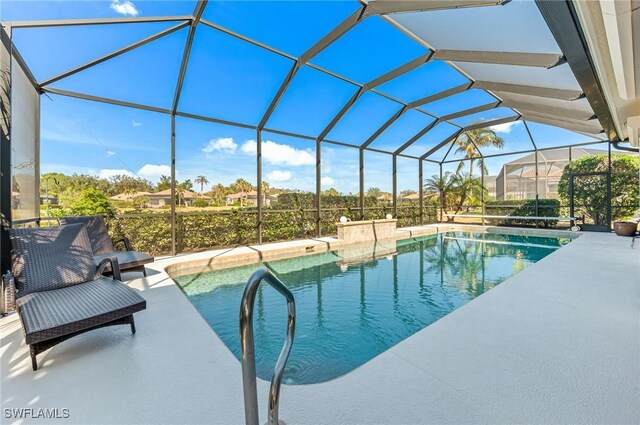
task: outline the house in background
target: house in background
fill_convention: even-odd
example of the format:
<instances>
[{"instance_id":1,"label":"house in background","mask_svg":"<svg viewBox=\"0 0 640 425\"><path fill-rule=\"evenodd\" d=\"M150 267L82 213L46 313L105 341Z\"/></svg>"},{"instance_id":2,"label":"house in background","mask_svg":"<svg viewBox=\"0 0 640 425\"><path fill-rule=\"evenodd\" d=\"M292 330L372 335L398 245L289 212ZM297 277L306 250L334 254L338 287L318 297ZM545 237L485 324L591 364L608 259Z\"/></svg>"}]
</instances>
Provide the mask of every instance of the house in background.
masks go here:
<instances>
[{"instance_id":1,"label":"house in background","mask_svg":"<svg viewBox=\"0 0 640 425\"><path fill-rule=\"evenodd\" d=\"M241 203L245 206L257 206L257 200L258 198L257 191L253 190L254 191L243 192L239 192L232 194L226 195L226 206L232 205L237 203ZM277 200L277 195L267 195L263 194L263 206L269 206Z\"/></svg>"},{"instance_id":2,"label":"house in background","mask_svg":"<svg viewBox=\"0 0 640 425\"><path fill-rule=\"evenodd\" d=\"M186 190L181 194L176 191L176 205L181 205L188 206L192 205L195 200L203 200L207 202L211 202L212 198L205 195ZM153 208L158 208L171 205L171 189L167 189L163 191L146 195L150 201L150 206Z\"/></svg>"}]
</instances>

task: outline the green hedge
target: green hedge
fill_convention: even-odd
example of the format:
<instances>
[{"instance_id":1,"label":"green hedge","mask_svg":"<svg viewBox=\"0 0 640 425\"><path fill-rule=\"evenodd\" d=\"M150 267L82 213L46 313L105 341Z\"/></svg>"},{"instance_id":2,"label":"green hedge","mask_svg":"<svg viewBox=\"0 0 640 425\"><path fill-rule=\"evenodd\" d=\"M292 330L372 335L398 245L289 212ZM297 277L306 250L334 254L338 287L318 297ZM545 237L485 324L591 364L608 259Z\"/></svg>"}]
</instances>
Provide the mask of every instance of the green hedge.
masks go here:
<instances>
[{"instance_id":1,"label":"green hedge","mask_svg":"<svg viewBox=\"0 0 640 425\"><path fill-rule=\"evenodd\" d=\"M533 217L537 216L544 217L559 217L561 208L560 200L554 199L538 199L537 210L536 208L536 199L529 199L525 200L511 200L489 201L485 203L485 215L495 215L516 216ZM539 220L533 219L486 219L485 221L490 224L501 225L520 225L542 227L549 227L554 226L559 222L556 220Z\"/></svg>"},{"instance_id":2,"label":"green hedge","mask_svg":"<svg viewBox=\"0 0 640 425\"><path fill-rule=\"evenodd\" d=\"M239 209L231 211L208 211L189 213L178 213L176 217L176 251L181 252L192 252L210 249L257 243L257 210ZM269 242L316 237L315 211L313 209L313 195L301 193L287 194L286 202L279 202L263 210L262 223L262 242ZM133 242L134 249L158 255L171 253L171 236L170 215L165 212L161 213L128 214L107 218L107 224L111 237L115 240L126 236ZM337 233L336 224L342 215L354 220L360 219L360 207L353 204L352 196L322 196L323 208L321 214L321 229L323 235L333 235ZM418 225L420 221L419 205L415 203L398 204L398 226ZM365 205L365 219L381 219L394 212L391 204L378 204L374 198L369 198ZM424 224L437 221L437 205L430 201L425 201L424 210ZM298 209L281 210L285 206L294 206ZM325 202L331 206L324 206Z\"/></svg>"}]
</instances>

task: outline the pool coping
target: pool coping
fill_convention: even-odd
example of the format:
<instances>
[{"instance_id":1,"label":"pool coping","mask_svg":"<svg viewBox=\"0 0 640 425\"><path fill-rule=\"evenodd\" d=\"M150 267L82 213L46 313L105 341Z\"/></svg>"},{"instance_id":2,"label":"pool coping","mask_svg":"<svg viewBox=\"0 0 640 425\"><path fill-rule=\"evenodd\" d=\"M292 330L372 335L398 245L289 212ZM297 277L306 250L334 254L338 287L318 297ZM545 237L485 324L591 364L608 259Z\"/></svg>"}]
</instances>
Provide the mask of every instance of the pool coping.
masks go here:
<instances>
[{"instance_id":1,"label":"pool coping","mask_svg":"<svg viewBox=\"0 0 640 425\"><path fill-rule=\"evenodd\" d=\"M370 245L375 241L363 242L347 242L332 236L326 237L279 242L212 250L161 259L155 262L170 276L179 276L186 272L195 273L211 269L229 268L244 265L279 259L283 259L332 251L360 245ZM449 231L469 231L479 233L495 233L504 234L575 238L579 237L581 233L564 230L472 225L445 223L438 223L429 225L398 228L394 240L401 240L428 236Z\"/></svg>"}]
</instances>

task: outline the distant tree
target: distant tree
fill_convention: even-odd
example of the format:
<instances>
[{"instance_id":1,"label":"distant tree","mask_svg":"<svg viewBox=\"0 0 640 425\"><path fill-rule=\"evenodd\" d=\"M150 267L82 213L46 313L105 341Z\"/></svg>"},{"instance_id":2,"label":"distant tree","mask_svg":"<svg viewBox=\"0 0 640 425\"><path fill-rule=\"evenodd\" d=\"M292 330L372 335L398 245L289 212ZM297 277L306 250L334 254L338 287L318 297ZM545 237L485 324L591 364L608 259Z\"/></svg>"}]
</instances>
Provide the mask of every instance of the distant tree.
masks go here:
<instances>
[{"instance_id":1,"label":"distant tree","mask_svg":"<svg viewBox=\"0 0 640 425\"><path fill-rule=\"evenodd\" d=\"M640 163L640 158L636 156L617 154L611 154L611 190L612 220L619 220L632 217L638 210L640 199L640 189L638 183ZM584 208L587 215L591 217L596 224L606 224L606 216L607 194L606 185L602 185L602 179L597 176L580 177L580 184L574 185L574 202ZM569 182L571 173L604 172L608 171L608 155L589 155L572 161L571 165L565 167L558 185L558 190L560 198L565 204L570 202L569 189Z\"/></svg>"},{"instance_id":2,"label":"distant tree","mask_svg":"<svg viewBox=\"0 0 640 425\"><path fill-rule=\"evenodd\" d=\"M379 197L383 195L383 191L380 188L376 187L370 187L366 192L366 196L373 197Z\"/></svg>"},{"instance_id":3,"label":"distant tree","mask_svg":"<svg viewBox=\"0 0 640 425\"><path fill-rule=\"evenodd\" d=\"M247 181L241 178L240 178L236 180L236 182L232 184L236 191L241 193L241 197L240 202L241 206L243 206L243 200L246 199L247 193L248 192L252 190L253 190L253 186Z\"/></svg>"},{"instance_id":4,"label":"distant tree","mask_svg":"<svg viewBox=\"0 0 640 425\"><path fill-rule=\"evenodd\" d=\"M176 180L176 187L179 187L187 191L192 191L193 187L193 184L190 179L187 179L182 182L178 183Z\"/></svg>"},{"instance_id":5,"label":"distant tree","mask_svg":"<svg viewBox=\"0 0 640 425\"><path fill-rule=\"evenodd\" d=\"M195 182L195 183L200 185L200 194L204 193L203 192L204 185L210 184L206 176L202 175L200 175L196 177Z\"/></svg>"},{"instance_id":6,"label":"distant tree","mask_svg":"<svg viewBox=\"0 0 640 425\"><path fill-rule=\"evenodd\" d=\"M171 188L171 178L167 176L163 175L162 175L156 185L156 189L158 192L166 190L170 188Z\"/></svg>"},{"instance_id":7,"label":"distant tree","mask_svg":"<svg viewBox=\"0 0 640 425\"><path fill-rule=\"evenodd\" d=\"M151 182L141 178L133 177L126 175L117 175L111 177L109 180L110 186L107 193L112 196L122 193L132 194L138 192L151 192L153 188Z\"/></svg>"},{"instance_id":8,"label":"distant tree","mask_svg":"<svg viewBox=\"0 0 640 425\"><path fill-rule=\"evenodd\" d=\"M342 194L334 188L330 188L321 192L322 195L327 196L339 196Z\"/></svg>"},{"instance_id":9,"label":"distant tree","mask_svg":"<svg viewBox=\"0 0 640 425\"><path fill-rule=\"evenodd\" d=\"M218 183L213 188L210 193L211 196L216 204L220 205L224 203L225 198L228 193L228 189L224 186L222 184Z\"/></svg>"},{"instance_id":10,"label":"distant tree","mask_svg":"<svg viewBox=\"0 0 640 425\"><path fill-rule=\"evenodd\" d=\"M144 195L141 195L133 197L132 202L132 203L135 208L140 209L146 207L150 202L149 197Z\"/></svg>"},{"instance_id":11,"label":"distant tree","mask_svg":"<svg viewBox=\"0 0 640 425\"><path fill-rule=\"evenodd\" d=\"M80 195L70 207L74 215L114 215L116 211L112 205L106 194L102 191L92 187L90 187L83 190Z\"/></svg>"},{"instance_id":12,"label":"distant tree","mask_svg":"<svg viewBox=\"0 0 640 425\"><path fill-rule=\"evenodd\" d=\"M181 202L185 204L186 207L185 198L185 194L186 190L184 186L177 185L175 191L176 201L177 199L177 205L180 206Z\"/></svg>"},{"instance_id":13,"label":"distant tree","mask_svg":"<svg viewBox=\"0 0 640 425\"><path fill-rule=\"evenodd\" d=\"M473 178L473 167L475 159L479 160L478 166L487 173L486 167L480 156L478 149L487 146L492 146L500 149L504 147L504 140L496 134L496 132L490 128L482 128L465 131L456 140L455 145L457 146L456 153L464 154L464 158L469 160L469 176ZM456 173L460 173L464 164L462 160L458 165Z\"/></svg>"},{"instance_id":14,"label":"distant tree","mask_svg":"<svg viewBox=\"0 0 640 425\"><path fill-rule=\"evenodd\" d=\"M403 190L401 191L400 192L400 196L402 197L418 193L414 190Z\"/></svg>"}]
</instances>

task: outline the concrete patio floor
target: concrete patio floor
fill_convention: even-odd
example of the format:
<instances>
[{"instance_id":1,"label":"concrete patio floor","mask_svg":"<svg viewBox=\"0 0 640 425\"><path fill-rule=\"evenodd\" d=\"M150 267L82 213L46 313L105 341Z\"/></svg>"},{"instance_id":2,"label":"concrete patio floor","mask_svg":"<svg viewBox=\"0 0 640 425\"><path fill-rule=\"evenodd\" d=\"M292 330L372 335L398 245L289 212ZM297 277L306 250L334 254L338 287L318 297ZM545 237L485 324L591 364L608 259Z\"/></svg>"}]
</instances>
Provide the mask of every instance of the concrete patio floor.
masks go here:
<instances>
[{"instance_id":1,"label":"concrete patio floor","mask_svg":"<svg viewBox=\"0 0 640 425\"><path fill-rule=\"evenodd\" d=\"M289 424L541 423L640 424L640 244L631 250L629 239L609 234L585 233L579 238L346 375L324 384L282 387L280 417ZM147 300L147 310L136 315L137 335L131 335L126 327L105 328L72 339L39 356L40 369L33 373L16 314L0 319L0 392L2 423L12 423L5 409L18 408L69 409L69 418L56 420L26 419L16 423L125 424L244 424L240 364L163 270L169 263L184 261L188 256L161 260L152 265L150 276L129 281ZM258 388L262 422L266 421L267 382L259 381Z\"/></svg>"}]
</instances>

